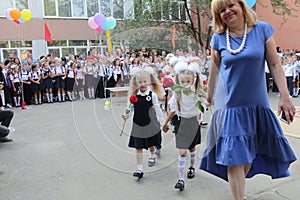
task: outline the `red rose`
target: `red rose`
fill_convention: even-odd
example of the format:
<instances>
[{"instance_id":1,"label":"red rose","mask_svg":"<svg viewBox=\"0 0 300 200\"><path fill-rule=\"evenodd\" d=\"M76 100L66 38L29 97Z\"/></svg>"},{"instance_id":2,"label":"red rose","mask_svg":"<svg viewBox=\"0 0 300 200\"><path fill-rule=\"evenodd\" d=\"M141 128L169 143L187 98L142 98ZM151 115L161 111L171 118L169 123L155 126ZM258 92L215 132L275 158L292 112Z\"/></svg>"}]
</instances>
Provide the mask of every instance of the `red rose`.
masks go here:
<instances>
[{"instance_id":1,"label":"red rose","mask_svg":"<svg viewBox=\"0 0 300 200\"><path fill-rule=\"evenodd\" d=\"M164 77L165 75L162 71L159 75L160 77Z\"/></svg>"},{"instance_id":2,"label":"red rose","mask_svg":"<svg viewBox=\"0 0 300 200\"><path fill-rule=\"evenodd\" d=\"M170 73L170 71L168 71L167 70L166 75L169 75Z\"/></svg>"},{"instance_id":3,"label":"red rose","mask_svg":"<svg viewBox=\"0 0 300 200\"><path fill-rule=\"evenodd\" d=\"M130 97L130 101L133 105L134 104L138 101L138 97L137 97L133 95L131 96Z\"/></svg>"},{"instance_id":4,"label":"red rose","mask_svg":"<svg viewBox=\"0 0 300 200\"><path fill-rule=\"evenodd\" d=\"M174 84L174 82L172 78L165 78L163 81L163 87L165 88L172 87Z\"/></svg>"},{"instance_id":5,"label":"red rose","mask_svg":"<svg viewBox=\"0 0 300 200\"><path fill-rule=\"evenodd\" d=\"M204 79L203 84L206 85L208 81L206 79L205 81Z\"/></svg>"}]
</instances>

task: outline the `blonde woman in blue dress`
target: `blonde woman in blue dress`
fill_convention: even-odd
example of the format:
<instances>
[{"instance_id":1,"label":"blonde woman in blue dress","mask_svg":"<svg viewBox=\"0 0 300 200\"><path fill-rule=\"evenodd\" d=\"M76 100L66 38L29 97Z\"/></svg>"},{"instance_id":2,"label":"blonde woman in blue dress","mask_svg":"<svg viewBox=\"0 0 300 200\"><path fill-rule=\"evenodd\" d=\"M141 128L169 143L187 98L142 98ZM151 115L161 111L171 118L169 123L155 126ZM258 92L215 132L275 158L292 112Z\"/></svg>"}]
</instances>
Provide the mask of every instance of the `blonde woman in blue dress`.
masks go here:
<instances>
[{"instance_id":1,"label":"blonde woman in blue dress","mask_svg":"<svg viewBox=\"0 0 300 200\"><path fill-rule=\"evenodd\" d=\"M211 65L208 83L207 102L214 105L214 111L208 132L207 141L207 146L199 168L229 182L233 200L240 200L245 199L245 178L250 178L257 174L265 174L270 176L274 179L289 176L288 169L291 163L295 161L296 157L283 133L280 125L269 104L267 92L265 88L265 78L264 65L266 60L280 92L280 98L278 108L278 115L284 112L289 123L293 121L295 113L295 108L290 99L284 75L279 58L276 52L276 47L273 37L274 29L269 23L257 21L256 13L249 8L244 0L212 0L213 26L215 32L211 41Z\"/></svg>"}]
</instances>

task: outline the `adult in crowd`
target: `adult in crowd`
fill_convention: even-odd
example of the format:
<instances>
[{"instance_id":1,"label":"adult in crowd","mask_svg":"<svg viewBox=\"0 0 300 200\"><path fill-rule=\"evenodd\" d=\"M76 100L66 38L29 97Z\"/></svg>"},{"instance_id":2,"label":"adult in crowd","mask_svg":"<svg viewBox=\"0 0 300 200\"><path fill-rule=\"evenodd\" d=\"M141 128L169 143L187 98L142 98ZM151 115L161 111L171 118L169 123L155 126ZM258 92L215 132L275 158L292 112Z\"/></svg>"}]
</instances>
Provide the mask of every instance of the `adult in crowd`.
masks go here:
<instances>
[{"instance_id":1,"label":"adult in crowd","mask_svg":"<svg viewBox=\"0 0 300 200\"><path fill-rule=\"evenodd\" d=\"M257 174L265 174L270 176L274 179L289 176L288 169L291 163L295 161L296 157L283 133L280 125L269 104L267 92L265 88L265 81L264 62L267 61L271 73L278 87L280 94L278 109L278 114L285 113L289 124L293 121L296 110L290 99L285 78L278 55L273 37L274 30L269 23L257 21L256 13L246 5L245 0L212 0L213 26L215 32L211 41L211 60L212 64L209 76L207 98L208 105L214 103L214 111L208 133L206 149L201 163L200 168L229 182L233 200L245 200L245 177L250 178ZM215 98L212 97L216 89Z\"/></svg>"},{"instance_id":2,"label":"adult in crowd","mask_svg":"<svg viewBox=\"0 0 300 200\"><path fill-rule=\"evenodd\" d=\"M10 124L14 114L15 113L11 110L1 110L0 113L0 124L1 122L0 129L0 143L9 142L13 141L12 140L12 139L8 137L9 133L10 133L10 129L8 128Z\"/></svg>"}]
</instances>

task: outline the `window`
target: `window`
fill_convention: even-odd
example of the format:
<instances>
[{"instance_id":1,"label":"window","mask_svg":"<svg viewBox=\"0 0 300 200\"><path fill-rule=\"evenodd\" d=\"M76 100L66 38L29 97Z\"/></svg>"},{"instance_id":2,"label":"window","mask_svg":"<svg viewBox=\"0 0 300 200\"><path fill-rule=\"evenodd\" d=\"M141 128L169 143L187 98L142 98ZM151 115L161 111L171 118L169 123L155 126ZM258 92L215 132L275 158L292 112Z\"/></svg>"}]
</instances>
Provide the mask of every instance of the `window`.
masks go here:
<instances>
[{"instance_id":1,"label":"window","mask_svg":"<svg viewBox=\"0 0 300 200\"><path fill-rule=\"evenodd\" d=\"M100 0L100 12L104 14L106 16L111 16L111 1L107 0ZM117 18L116 16L113 17Z\"/></svg>"},{"instance_id":2,"label":"window","mask_svg":"<svg viewBox=\"0 0 300 200\"><path fill-rule=\"evenodd\" d=\"M99 2L97 1L87 1L87 13L88 17L94 16L97 12L98 14L99 8Z\"/></svg>"},{"instance_id":3,"label":"window","mask_svg":"<svg viewBox=\"0 0 300 200\"><path fill-rule=\"evenodd\" d=\"M0 48L9 48L9 42L7 41L0 41Z\"/></svg>"},{"instance_id":4,"label":"window","mask_svg":"<svg viewBox=\"0 0 300 200\"><path fill-rule=\"evenodd\" d=\"M4 1L0 3L0 10L4 12L0 12L1 17L2 15L5 16L5 10L8 8L14 8L14 5L12 1Z\"/></svg>"},{"instance_id":5,"label":"window","mask_svg":"<svg viewBox=\"0 0 300 200\"><path fill-rule=\"evenodd\" d=\"M73 0L73 16L76 17L84 17L85 13L84 12L84 0Z\"/></svg>"},{"instance_id":6,"label":"window","mask_svg":"<svg viewBox=\"0 0 300 200\"><path fill-rule=\"evenodd\" d=\"M70 0L58 0L58 15L61 17L71 17L71 4Z\"/></svg>"},{"instance_id":7,"label":"window","mask_svg":"<svg viewBox=\"0 0 300 200\"><path fill-rule=\"evenodd\" d=\"M14 0L15 4L15 7L21 10L26 9L24 8L28 8L28 0Z\"/></svg>"},{"instance_id":8,"label":"window","mask_svg":"<svg viewBox=\"0 0 300 200\"><path fill-rule=\"evenodd\" d=\"M44 10L45 16L58 17L89 17L93 16L97 13L101 12L106 16L113 16L118 19L124 19L124 0L44 0ZM132 0L125 0L128 1L134 1Z\"/></svg>"},{"instance_id":9,"label":"window","mask_svg":"<svg viewBox=\"0 0 300 200\"><path fill-rule=\"evenodd\" d=\"M124 15L124 4L123 0L113 0L113 16L117 19L123 19Z\"/></svg>"},{"instance_id":10,"label":"window","mask_svg":"<svg viewBox=\"0 0 300 200\"><path fill-rule=\"evenodd\" d=\"M13 54L14 57L18 57L18 50L16 49L5 49L7 50L3 50L3 60L6 60L8 58L9 54Z\"/></svg>"},{"instance_id":11,"label":"window","mask_svg":"<svg viewBox=\"0 0 300 200\"><path fill-rule=\"evenodd\" d=\"M60 52L58 48L54 48L56 49L48 49L49 54L50 54L56 57L61 57L60 54Z\"/></svg>"},{"instance_id":12,"label":"window","mask_svg":"<svg viewBox=\"0 0 300 200\"><path fill-rule=\"evenodd\" d=\"M85 40L69 40L69 46L87 46L87 41Z\"/></svg>"},{"instance_id":13,"label":"window","mask_svg":"<svg viewBox=\"0 0 300 200\"><path fill-rule=\"evenodd\" d=\"M184 7L183 1L169 0L135 0L135 2L134 13L137 18L139 17L143 17L144 19L161 20L173 20L178 21L180 20L185 21L187 17L186 16L186 11Z\"/></svg>"},{"instance_id":14,"label":"window","mask_svg":"<svg viewBox=\"0 0 300 200\"><path fill-rule=\"evenodd\" d=\"M20 51L20 59L23 60L27 59L27 57L28 53L32 53L32 50L22 49Z\"/></svg>"},{"instance_id":15,"label":"window","mask_svg":"<svg viewBox=\"0 0 300 200\"><path fill-rule=\"evenodd\" d=\"M90 17L100 12L107 16L113 16L118 19L124 19L124 0L44 0L44 10L45 16L58 17ZM125 0L128 1L135 1L133 0Z\"/></svg>"},{"instance_id":16,"label":"window","mask_svg":"<svg viewBox=\"0 0 300 200\"><path fill-rule=\"evenodd\" d=\"M47 43L47 46L67 46L67 41L65 40L55 40L51 43Z\"/></svg>"},{"instance_id":17,"label":"window","mask_svg":"<svg viewBox=\"0 0 300 200\"><path fill-rule=\"evenodd\" d=\"M87 54L87 49L85 48L77 48L76 51L76 55L79 55L79 58L85 58Z\"/></svg>"},{"instance_id":18,"label":"window","mask_svg":"<svg viewBox=\"0 0 300 200\"><path fill-rule=\"evenodd\" d=\"M0 11L0 16L4 16L5 12L4 11L8 8L16 8L20 10L20 11L26 8L28 8L28 0L2 0L0 4L0 8L1 12Z\"/></svg>"},{"instance_id":19,"label":"window","mask_svg":"<svg viewBox=\"0 0 300 200\"><path fill-rule=\"evenodd\" d=\"M44 8L45 16L56 16L56 11L55 4L56 6L55 0L44 0Z\"/></svg>"},{"instance_id":20,"label":"window","mask_svg":"<svg viewBox=\"0 0 300 200\"><path fill-rule=\"evenodd\" d=\"M11 48L28 47L32 47L32 41L12 41L10 42Z\"/></svg>"},{"instance_id":21,"label":"window","mask_svg":"<svg viewBox=\"0 0 300 200\"><path fill-rule=\"evenodd\" d=\"M68 54L73 54L74 56L74 51L75 53L74 48L68 47L70 48L62 48L62 56L66 56L65 57L70 55Z\"/></svg>"}]
</instances>

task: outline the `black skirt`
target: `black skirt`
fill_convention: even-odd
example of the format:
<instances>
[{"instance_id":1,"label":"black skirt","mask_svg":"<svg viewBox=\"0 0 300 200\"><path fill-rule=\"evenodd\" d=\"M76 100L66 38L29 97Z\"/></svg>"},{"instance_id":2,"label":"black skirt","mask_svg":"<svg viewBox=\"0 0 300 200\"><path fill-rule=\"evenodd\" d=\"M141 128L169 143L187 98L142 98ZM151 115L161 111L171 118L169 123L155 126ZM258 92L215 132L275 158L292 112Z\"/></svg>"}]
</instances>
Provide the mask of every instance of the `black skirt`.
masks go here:
<instances>
[{"instance_id":1,"label":"black skirt","mask_svg":"<svg viewBox=\"0 0 300 200\"><path fill-rule=\"evenodd\" d=\"M41 91L41 85L33 82L31 82L31 91L33 92L37 92Z\"/></svg>"},{"instance_id":2,"label":"black skirt","mask_svg":"<svg viewBox=\"0 0 300 200\"><path fill-rule=\"evenodd\" d=\"M75 79L73 78L67 78L66 81L66 90L69 91L73 91L74 87L74 85Z\"/></svg>"},{"instance_id":3,"label":"black skirt","mask_svg":"<svg viewBox=\"0 0 300 200\"><path fill-rule=\"evenodd\" d=\"M160 125L156 117L155 109L152 106L149 111L149 116L151 120L150 124L149 124L145 126L140 126L134 123L131 131L131 135L129 141L128 147L132 148L141 149L148 149L149 147L156 146L160 146L162 141L160 126Z\"/></svg>"},{"instance_id":4,"label":"black skirt","mask_svg":"<svg viewBox=\"0 0 300 200\"><path fill-rule=\"evenodd\" d=\"M53 84L52 79L48 77L49 78L44 79L42 82L42 88L43 90L53 88Z\"/></svg>"}]
</instances>

